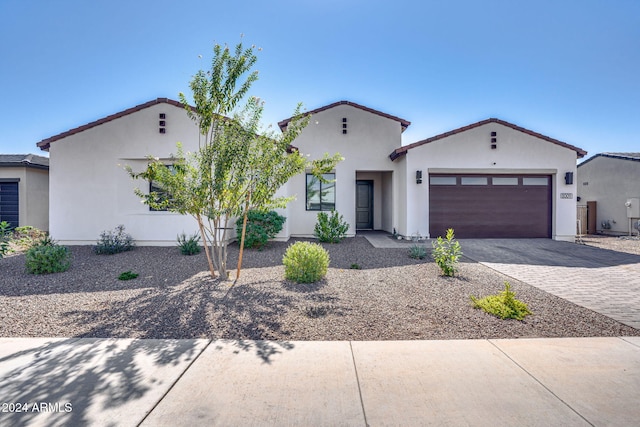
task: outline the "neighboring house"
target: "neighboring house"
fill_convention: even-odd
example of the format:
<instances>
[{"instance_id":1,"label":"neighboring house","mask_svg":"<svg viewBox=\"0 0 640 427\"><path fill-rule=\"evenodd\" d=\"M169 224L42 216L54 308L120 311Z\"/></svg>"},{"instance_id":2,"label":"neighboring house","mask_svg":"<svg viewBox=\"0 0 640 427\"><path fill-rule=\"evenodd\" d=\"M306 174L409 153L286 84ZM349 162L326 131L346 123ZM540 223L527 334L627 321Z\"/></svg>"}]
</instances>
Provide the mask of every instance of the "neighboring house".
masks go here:
<instances>
[{"instance_id":1,"label":"neighboring house","mask_svg":"<svg viewBox=\"0 0 640 427\"><path fill-rule=\"evenodd\" d=\"M578 187L579 206L593 206L591 202L595 202L595 212L588 212L589 217L593 216L592 223L595 229L589 231L618 234L629 234L629 221L625 204L630 198L640 198L640 153L599 153L578 165L576 182ZM633 229L634 235L637 230Z\"/></svg>"},{"instance_id":2,"label":"neighboring house","mask_svg":"<svg viewBox=\"0 0 640 427\"><path fill-rule=\"evenodd\" d=\"M410 125L408 121L352 102L341 101L308 112L313 118L293 144L312 159L338 152L345 158L327 177L335 182L324 184L305 173L292 178L279 192L297 197L282 212L287 218L281 239L293 236L312 236L318 212L336 209L350 225L349 236L358 230L382 230L410 236L436 237L452 226L458 237L541 237L573 241L576 232L575 183L565 183L565 174L576 172L576 159L587 154L579 148L497 119L489 119L402 147L401 133ZM133 193L134 185L147 191L151 184L133 180L122 170L125 163L137 170L145 169L148 154L168 161L179 140L186 151L195 151L198 144L198 130L177 101L160 98L39 142L38 146L51 154L51 232L54 238L68 244L92 243L101 231L122 223L140 244L175 244L176 233L196 231L193 218L165 212L150 211ZM291 119L278 123L283 131Z\"/></svg>"},{"instance_id":3,"label":"neighboring house","mask_svg":"<svg viewBox=\"0 0 640 427\"><path fill-rule=\"evenodd\" d=\"M49 205L49 159L45 157L31 154L0 154L0 221L8 221L12 227L25 226L32 226L45 231L49 229L48 213Z\"/></svg>"}]
</instances>

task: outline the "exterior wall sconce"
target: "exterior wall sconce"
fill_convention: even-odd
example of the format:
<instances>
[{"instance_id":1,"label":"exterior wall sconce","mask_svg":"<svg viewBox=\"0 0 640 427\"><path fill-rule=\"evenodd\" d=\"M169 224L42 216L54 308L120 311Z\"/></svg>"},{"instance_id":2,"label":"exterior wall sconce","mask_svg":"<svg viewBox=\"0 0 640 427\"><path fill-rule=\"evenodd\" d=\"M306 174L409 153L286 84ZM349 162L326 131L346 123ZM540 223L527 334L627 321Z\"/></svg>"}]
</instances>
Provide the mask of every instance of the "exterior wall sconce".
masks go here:
<instances>
[{"instance_id":1,"label":"exterior wall sconce","mask_svg":"<svg viewBox=\"0 0 640 427\"><path fill-rule=\"evenodd\" d=\"M573 183L573 172L566 172L565 175L565 184L568 185L572 185Z\"/></svg>"},{"instance_id":2,"label":"exterior wall sconce","mask_svg":"<svg viewBox=\"0 0 640 427\"><path fill-rule=\"evenodd\" d=\"M418 184L422 184L422 172L421 170L417 170L416 173L416 183Z\"/></svg>"}]
</instances>

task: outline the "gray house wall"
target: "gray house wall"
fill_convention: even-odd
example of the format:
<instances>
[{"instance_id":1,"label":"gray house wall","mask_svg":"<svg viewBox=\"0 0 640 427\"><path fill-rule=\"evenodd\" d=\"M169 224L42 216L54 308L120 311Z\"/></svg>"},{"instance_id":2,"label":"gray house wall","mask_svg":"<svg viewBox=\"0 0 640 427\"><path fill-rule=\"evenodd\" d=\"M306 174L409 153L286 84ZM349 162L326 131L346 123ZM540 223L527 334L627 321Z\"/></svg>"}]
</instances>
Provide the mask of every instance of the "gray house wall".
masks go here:
<instances>
[{"instance_id":1,"label":"gray house wall","mask_svg":"<svg viewBox=\"0 0 640 427\"><path fill-rule=\"evenodd\" d=\"M597 155L577 166L577 194L580 199L578 206L586 206L587 202L594 200L597 204L596 216L597 222L596 230L603 233L622 234L628 234L629 224L625 203L628 198L640 197L640 161L628 158L610 157L603 155ZM609 222L611 229L603 227L602 222Z\"/></svg>"}]
</instances>

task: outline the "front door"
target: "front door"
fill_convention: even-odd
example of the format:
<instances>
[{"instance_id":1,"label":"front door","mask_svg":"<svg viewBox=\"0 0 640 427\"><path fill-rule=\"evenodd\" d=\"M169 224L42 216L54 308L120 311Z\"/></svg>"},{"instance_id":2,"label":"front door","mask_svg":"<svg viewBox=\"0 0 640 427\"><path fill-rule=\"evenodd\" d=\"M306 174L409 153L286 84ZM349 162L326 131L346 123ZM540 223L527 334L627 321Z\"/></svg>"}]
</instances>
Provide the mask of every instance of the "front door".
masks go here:
<instances>
[{"instance_id":1,"label":"front door","mask_svg":"<svg viewBox=\"0 0 640 427\"><path fill-rule=\"evenodd\" d=\"M369 180L356 180L356 229L373 229L373 181Z\"/></svg>"}]
</instances>

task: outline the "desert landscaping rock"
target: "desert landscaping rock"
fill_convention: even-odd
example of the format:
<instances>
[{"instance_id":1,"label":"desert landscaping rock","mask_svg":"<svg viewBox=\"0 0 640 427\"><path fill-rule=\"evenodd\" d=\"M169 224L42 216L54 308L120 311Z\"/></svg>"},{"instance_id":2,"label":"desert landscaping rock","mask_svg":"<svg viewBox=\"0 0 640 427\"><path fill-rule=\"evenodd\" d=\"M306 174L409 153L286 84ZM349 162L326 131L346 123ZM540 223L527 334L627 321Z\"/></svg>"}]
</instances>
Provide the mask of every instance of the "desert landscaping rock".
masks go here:
<instances>
[{"instance_id":1,"label":"desert landscaping rock","mask_svg":"<svg viewBox=\"0 0 640 427\"><path fill-rule=\"evenodd\" d=\"M408 249L374 249L365 238L356 237L339 244L323 244L330 254L331 262L326 278L315 284L298 284L285 281L282 257L289 243L273 242L262 251L245 250L242 274L236 284L214 280L208 275L205 255L183 256L176 247L139 247L132 251L113 255L96 255L89 246L71 247L72 265L68 272L39 276L27 274L23 255L19 254L0 260L0 337L190 338L276 340L386 340L545 337L637 336L640 331L523 283L511 281L512 289L534 314L521 321L499 319L473 308L469 296L481 297L503 291L506 277L463 257L458 276L451 278L443 277L431 259L415 260L408 257ZM235 276L238 247L230 245L229 266ZM119 281L117 275L129 270L140 275L135 280ZM625 244L638 246L638 241L629 241ZM353 264L359 265L361 269L350 269ZM600 246L607 242L597 239Z\"/></svg>"}]
</instances>

